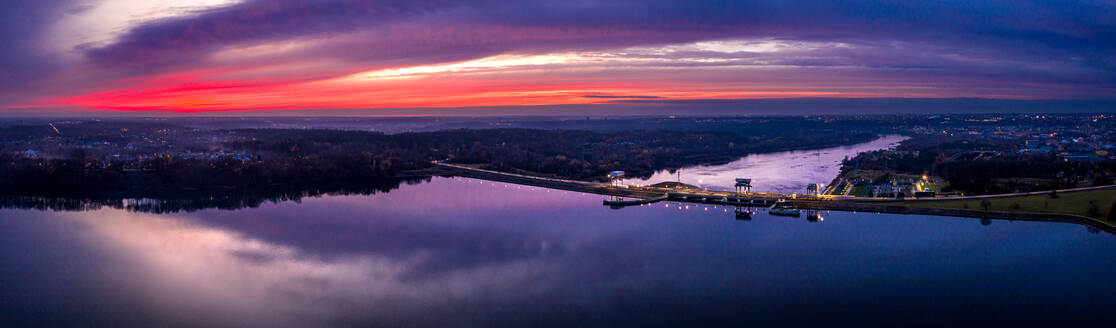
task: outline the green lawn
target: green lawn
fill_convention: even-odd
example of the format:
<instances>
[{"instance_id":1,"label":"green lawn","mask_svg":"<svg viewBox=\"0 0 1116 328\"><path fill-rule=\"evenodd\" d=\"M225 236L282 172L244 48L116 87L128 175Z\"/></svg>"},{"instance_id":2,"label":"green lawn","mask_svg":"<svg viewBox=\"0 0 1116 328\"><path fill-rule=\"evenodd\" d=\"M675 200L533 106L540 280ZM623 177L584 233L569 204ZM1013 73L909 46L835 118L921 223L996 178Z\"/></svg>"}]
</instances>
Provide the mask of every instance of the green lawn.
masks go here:
<instances>
[{"instance_id":1,"label":"green lawn","mask_svg":"<svg viewBox=\"0 0 1116 328\"><path fill-rule=\"evenodd\" d=\"M988 211L1070 214L1093 218L1110 223L1116 223L1109 214L1116 202L1116 186L1103 189L1058 193L1058 198L1052 198L1048 195L1040 195L945 201L911 201L889 202L889 204L917 207L983 210L982 201L988 200Z\"/></svg>"}]
</instances>

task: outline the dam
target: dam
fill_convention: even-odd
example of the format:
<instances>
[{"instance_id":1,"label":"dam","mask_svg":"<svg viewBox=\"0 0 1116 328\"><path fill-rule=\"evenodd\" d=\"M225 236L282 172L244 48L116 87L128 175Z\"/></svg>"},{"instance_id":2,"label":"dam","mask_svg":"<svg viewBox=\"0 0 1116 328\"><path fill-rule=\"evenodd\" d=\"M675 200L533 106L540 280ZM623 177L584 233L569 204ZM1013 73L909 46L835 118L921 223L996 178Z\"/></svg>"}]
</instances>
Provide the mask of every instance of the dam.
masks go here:
<instances>
[{"instance_id":1,"label":"dam","mask_svg":"<svg viewBox=\"0 0 1116 328\"><path fill-rule=\"evenodd\" d=\"M789 207L806 210L825 210L966 217L972 218L1073 223L1087 226L1111 233L1116 234L1116 226L1098 220L1072 214L1007 212L909 206L881 199L866 199L844 196L751 192L744 193L732 191L702 190L679 184L640 186L621 185L508 173L434 161L433 165L440 170L440 174L554 189L596 194L616 197L611 200L604 200L603 205L615 208L643 205L661 201L671 201L745 207L767 207L782 200ZM996 196L971 196L967 198L983 198ZM930 202L944 199L924 200ZM635 200L625 200L621 198L632 198Z\"/></svg>"}]
</instances>

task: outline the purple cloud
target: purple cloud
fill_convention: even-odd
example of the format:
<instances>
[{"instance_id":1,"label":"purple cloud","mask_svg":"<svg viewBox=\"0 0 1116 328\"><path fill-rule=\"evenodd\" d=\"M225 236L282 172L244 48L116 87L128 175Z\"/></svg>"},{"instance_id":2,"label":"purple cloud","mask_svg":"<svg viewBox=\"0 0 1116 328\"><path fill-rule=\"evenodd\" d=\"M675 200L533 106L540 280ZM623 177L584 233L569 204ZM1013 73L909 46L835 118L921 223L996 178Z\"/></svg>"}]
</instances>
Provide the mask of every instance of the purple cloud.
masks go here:
<instances>
[{"instance_id":1,"label":"purple cloud","mask_svg":"<svg viewBox=\"0 0 1116 328\"><path fill-rule=\"evenodd\" d=\"M23 92L19 88L57 69L59 60L53 55L44 51L38 40L42 35L45 28L42 24L60 16L65 15L70 6L69 1L2 1L0 5L0 44L5 45L0 52L0 105L7 94Z\"/></svg>"},{"instance_id":2,"label":"purple cloud","mask_svg":"<svg viewBox=\"0 0 1116 328\"><path fill-rule=\"evenodd\" d=\"M999 0L954 2L866 1L683 1L679 0L545 1L341 0L333 1L249 0L240 3L147 22L131 27L106 43L86 44L72 49L78 56L67 57L41 50L49 23L87 12L97 5L67 1L11 1L0 4L0 35L7 46L0 57L0 105L13 95L62 90L85 89L124 77L146 76L161 72L227 66L275 65L323 60L331 66L287 79L321 79L372 69L461 61L503 54L537 54L573 51L607 53L627 58L660 60L651 64L634 61L623 65L686 68L744 67L749 66L786 67L786 80L812 75L830 79L866 79L927 82L962 89L968 86L1025 85L1053 97L1113 98L1116 85L1116 33L1116 4L1109 1L1060 1L1026 2ZM777 52L687 49L667 52L631 51L632 46L653 48L711 40L760 40L811 45ZM308 43L312 46L276 52L263 59L215 63L222 51L283 42ZM713 83L736 78L709 70L679 74ZM56 72L76 67L81 77ZM50 83L30 83L51 77Z\"/></svg>"},{"instance_id":3,"label":"purple cloud","mask_svg":"<svg viewBox=\"0 0 1116 328\"><path fill-rule=\"evenodd\" d=\"M468 59L502 53L600 49L736 38L767 38L818 42L825 41L884 44L895 41L959 55L974 53L987 57L1032 61L1061 61L1094 71L1089 80L1112 81L1116 67L1113 59L1116 30L1111 3L986 1L957 3L914 3L903 1L830 2L826 1L782 2L602 1L568 2L538 1L482 1L468 2L427 0L411 1L252 1L207 11L195 16L156 21L129 31L113 44L83 50L86 57L104 66L150 68L181 65L201 60L225 47L294 39L340 38L312 55L367 62L402 61L413 64ZM843 64L829 62L827 58L795 58L781 61L802 66ZM914 62L897 65L901 67L932 67L938 64ZM860 54L867 59L886 53ZM873 51L889 51L877 45ZM921 56L916 51L903 55Z\"/></svg>"}]
</instances>

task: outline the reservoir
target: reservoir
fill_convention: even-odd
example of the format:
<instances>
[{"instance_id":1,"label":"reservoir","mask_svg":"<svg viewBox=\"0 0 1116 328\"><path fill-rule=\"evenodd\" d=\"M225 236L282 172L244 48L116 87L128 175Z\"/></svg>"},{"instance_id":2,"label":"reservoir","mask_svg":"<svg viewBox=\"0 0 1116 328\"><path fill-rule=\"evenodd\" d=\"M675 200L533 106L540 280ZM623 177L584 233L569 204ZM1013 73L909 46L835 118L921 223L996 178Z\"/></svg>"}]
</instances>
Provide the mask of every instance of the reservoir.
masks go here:
<instances>
[{"instance_id":1,"label":"reservoir","mask_svg":"<svg viewBox=\"0 0 1116 328\"><path fill-rule=\"evenodd\" d=\"M612 209L601 205L602 196L471 179L437 177L364 194L338 194L201 209L93 206L56 210L14 206L0 210L0 326L227 326L252 327L359 326L684 326L908 324L911 317L926 325L990 322L997 324L1060 324L1107 319L1116 284L1116 236L1077 224L824 211L820 221L772 216L757 208L749 219L737 219L732 207L671 202ZM799 184L795 174L764 170L748 171L756 181L770 181L770 188ZM683 172L707 172L710 186L737 172L704 168ZM815 156L813 152L787 152L792 158ZM826 178L828 171L809 175L814 180Z\"/></svg>"},{"instance_id":2,"label":"reservoir","mask_svg":"<svg viewBox=\"0 0 1116 328\"><path fill-rule=\"evenodd\" d=\"M688 167L672 172L666 170L658 171L649 178L632 180L637 184L652 184L665 181L681 182L710 190L733 191L736 178L752 178L752 191L783 193L803 193L809 183L828 184L839 175L842 159L855 157L860 152L890 149L909 137L897 135L886 135L870 142L813 150L802 150L766 153L748 155L726 164L718 165L704 165Z\"/></svg>"},{"instance_id":3,"label":"reservoir","mask_svg":"<svg viewBox=\"0 0 1116 328\"><path fill-rule=\"evenodd\" d=\"M159 214L105 208L83 211L0 209L0 307L4 326L61 325L145 326L152 321L171 326L562 326L733 325L748 321L778 324L857 323L891 323L911 315L942 323L988 316L1006 322L1054 322L1101 319L1116 292L1116 237L1074 224L842 212L822 213L823 221L770 216L759 210L750 220L736 220L730 208L668 202L613 210L600 205L601 196L459 178L435 178L427 183L404 185L393 191L368 195L337 195L274 203L236 210L215 209Z\"/></svg>"}]
</instances>

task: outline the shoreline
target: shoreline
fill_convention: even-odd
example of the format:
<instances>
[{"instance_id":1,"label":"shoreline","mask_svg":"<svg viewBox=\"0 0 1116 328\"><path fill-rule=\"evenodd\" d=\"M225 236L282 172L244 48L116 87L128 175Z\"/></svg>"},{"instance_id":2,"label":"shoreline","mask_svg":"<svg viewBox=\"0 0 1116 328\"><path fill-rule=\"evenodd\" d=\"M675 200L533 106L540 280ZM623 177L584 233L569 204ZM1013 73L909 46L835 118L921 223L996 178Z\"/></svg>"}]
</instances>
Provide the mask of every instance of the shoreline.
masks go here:
<instances>
[{"instance_id":1,"label":"shoreline","mask_svg":"<svg viewBox=\"0 0 1116 328\"><path fill-rule=\"evenodd\" d=\"M809 172L807 181L800 178L789 181L753 181L754 187L768 191L793 193L795 188L805 189L807 184L830 182L841 177L842 157L852 157L864 152L893 148L910 137L896 133L884 133L864 142L845 143L818 147L796 148L769 152L750 153L722 162L690 165L673 169L667 168L656 170L649 176L637 176L627 180L632 183L649 184L666 181L678 181L712 190L733 191L734 179L768 175L789 165L799 167L805 172ZM676 174L681 173L680 179Z\"/></svg>"},{"instance_id":2,"label":"shoreline","mask_svg":"<svg viewBox=\"0 0 1116 328\"><path fill-rule=\"evenodd\" d=\"M486 170L451 164L433 163L438 166L447 169L447 175L555 189L622 197L638 198L644 201L633 201L632 204L646 204L648 200L660 198L664 194L669 196L663 200L756 207L768 205L770 201L784 199L796 208L814 210L828 210L945 216L992 219L1038 221L1071 223L1089 226L1116 235L1116 222L1106 222L1099 219L1064 213L1037 213L992 211L875 204L871 199L816 197L771 193L747 193L745 198L734 192L646 187L618 187L605 184L571 180L537 177ZM1116 185L1086 189L1091 190L1112 189L1116 192ZM1059 193L1071 194L1082 190L1058 190ZM757 200L755 204L743 202L743 200ZM1007 195L999 198L1009 198L1018 196Z\"/></svg>"}]
</instances>

